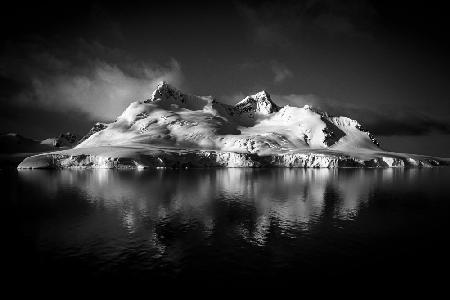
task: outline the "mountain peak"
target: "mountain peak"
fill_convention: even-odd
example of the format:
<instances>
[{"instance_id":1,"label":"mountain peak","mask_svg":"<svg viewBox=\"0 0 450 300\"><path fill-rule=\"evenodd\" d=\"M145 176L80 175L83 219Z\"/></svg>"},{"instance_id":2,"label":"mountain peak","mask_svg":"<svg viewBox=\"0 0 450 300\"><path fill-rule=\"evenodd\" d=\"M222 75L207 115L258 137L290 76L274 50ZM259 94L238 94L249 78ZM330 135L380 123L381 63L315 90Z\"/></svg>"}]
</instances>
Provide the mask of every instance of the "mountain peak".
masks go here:
<instances>
[{"instance_id":1,"label":"mountain peak","mask_svg":"<svg viewBox=\"0 0 450 300\"><path fill-rule=\"evenodd\" d=\"M270 99L270 95L267 91L263 90L253 95L253 97L257 97Z\"/></svg>"},{"instance_id":2,"label":"mountain peak","mask_svg":"<svg viewBox=\"0 0 450 300\"><path fill-rule=\"evenodd\" d=\"M162 82L159 82L150 99L149 99L144 102L152 102L158 100L162 100L173 97L174 98L178 98L182 97L182 92L177 89L165 81L160 81Z\"/></svg>"},{"instance_id":3,"label":"mountain peak","mask_svg":"<svg viewBox=\"0 0 450 300\"><path fill-rule=\"evenodd\" d=\"M175 89L175 88L168 83L169 82L162 80L164 81L160 81L157 86L156 90Z\"/></svg>"},{"instance_id":4,"label":"mountain peak","mask_svg":"<svg viewBox=\"0 0 450 300\"><path fill-rule=\"evenodd\" d=\"M234 106L242 112L256 112L264 114L268 114L279 111L280 108L272 101L269 93L264 90L252 95L248 96Z\"/></svg>"}]
</instances>

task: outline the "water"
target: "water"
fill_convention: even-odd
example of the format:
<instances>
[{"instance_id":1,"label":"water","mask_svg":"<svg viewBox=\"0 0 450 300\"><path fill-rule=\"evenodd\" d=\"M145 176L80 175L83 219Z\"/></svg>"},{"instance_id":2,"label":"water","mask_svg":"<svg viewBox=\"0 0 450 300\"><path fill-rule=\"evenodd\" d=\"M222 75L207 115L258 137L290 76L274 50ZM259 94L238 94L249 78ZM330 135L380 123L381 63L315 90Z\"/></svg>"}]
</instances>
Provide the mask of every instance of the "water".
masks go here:
<instances>
[{"instance_id":1,"label":"water","mask_svg":"<svg viewBox=\"0 0 450 300\"><path fill-rule=\"evenodd\" d=\"M277 284L338 281L351 286L356 282L383 283L405 280L409 282L439 282L445 280L439 273L450 266L448 255L450 204L450 169L376 170L343 169L339 170L317 169L234 169L126 171L103 170L23 171L1 171L3 228L4 270L12 280L24 282L86 281L90 282L103 281L162 283L200 283L205 286L217 284L225 285Z\"/></svg>"}]
</instances>

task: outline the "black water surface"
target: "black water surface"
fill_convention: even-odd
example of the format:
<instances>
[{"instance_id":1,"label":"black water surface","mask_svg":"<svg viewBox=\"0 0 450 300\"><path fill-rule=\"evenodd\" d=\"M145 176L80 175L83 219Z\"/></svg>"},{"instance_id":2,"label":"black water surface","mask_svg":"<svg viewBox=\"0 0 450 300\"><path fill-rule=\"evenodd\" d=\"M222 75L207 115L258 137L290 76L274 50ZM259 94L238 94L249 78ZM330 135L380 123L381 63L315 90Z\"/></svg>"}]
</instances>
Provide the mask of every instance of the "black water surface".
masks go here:
<instances>
[{"instance_id":1,"label":"black water surface","mask_svg":"<svg viewBox=\"0 0 450 300\"><path fill-rule=\"evenodd\" d=\"M141 282L149 285L165 283L256 287L261 288L280 285L296 287L305 282L325 283L338 281L348 287L365 282L374 287L404 282L408 285L424 283L445 284L449 273L450 168L434 169L396 169L374 170L348 169L230 169L122 171L113 170L1 171L3 230L3 271L11 281L24 283L73 282Z\"/></svg>"}]
</instances>

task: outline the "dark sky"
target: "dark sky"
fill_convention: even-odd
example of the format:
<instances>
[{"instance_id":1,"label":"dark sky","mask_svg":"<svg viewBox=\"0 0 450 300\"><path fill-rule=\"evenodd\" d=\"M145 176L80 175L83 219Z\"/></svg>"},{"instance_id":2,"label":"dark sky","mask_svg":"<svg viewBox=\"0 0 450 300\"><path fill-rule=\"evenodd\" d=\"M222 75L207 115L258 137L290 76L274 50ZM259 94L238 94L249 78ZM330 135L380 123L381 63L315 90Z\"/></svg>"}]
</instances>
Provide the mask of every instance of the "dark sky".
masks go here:
<instances>
[{"instance_id":1,"label":"dark sky","mask_svg":"<svg viewBox=\"0 0 450 300\"><path fill-rule=\"evenodd\" d=\"M119 5L112 2L43 2L34 5L19 3L1 8L0 17L2 41L0 59L0 102L0 132L17 132L29 137L44 138L68 131L84 134L97 121L113 120L131 102L149 97L157 82L165 79L186 92L202 95L214 95L228 103L236 102L245 96L263 89L269 91L277 104L305 105L311 104L334 114L345 115L358 120L381 139L382 146L389 150L437 155L450 157L450 28L446 8L438 1L313 1L272 2L238 1L225 3L160 1L156 4L122 1Z\"/></svg>"}]
</instances>

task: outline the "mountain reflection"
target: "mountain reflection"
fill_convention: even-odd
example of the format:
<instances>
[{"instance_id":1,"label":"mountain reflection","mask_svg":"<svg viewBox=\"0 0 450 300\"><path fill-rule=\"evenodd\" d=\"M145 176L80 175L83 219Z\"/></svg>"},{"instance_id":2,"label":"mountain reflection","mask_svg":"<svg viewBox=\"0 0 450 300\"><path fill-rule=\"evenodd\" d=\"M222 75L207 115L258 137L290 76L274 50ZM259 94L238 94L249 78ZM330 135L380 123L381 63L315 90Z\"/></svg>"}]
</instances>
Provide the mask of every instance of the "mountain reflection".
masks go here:
<instances>
[{"instance_id":1,"label":"mountain reflection","mask_svg":"<svg viewBox=\"0 0 450 300\"><path fill-rule=\"evenodd\" d=\"M271 231L276 230L287 236L301 232L307 232L325 222L338 225L339 221L350 220L357 217L359 212L369 200L374 187L379 183L389 184L394 176L405 173L412 178L415 173L405 170L369 170L289 169L235 169L216 169L177 171L167 170L125 171L101 170L23 171L19 173L20 179L39 188L49 202L58 195L66 193L84 201L80 206L87 206L83 221L78 222L77 230L79 238L88 238L89 234L102 232L102 237L117 236L117 230L123 233L123 238L130 234L138 235L152 247L157 255L165 252L169 246L186 233L189 238L205 240L214 235L228 235L256 245L264 246Z\"/></svg>"},{"instance_id":2,"label":"mountain reflection","mask_svg":"<svg viewBox=\"0 0 450 300\"><path fill-rule=\"evenodd\" d=\"M214 283L242 283L247 286L264 288L278 281L284 287L311 279L322 284L324 276L332 281L341 277L348 286L348 278L360 278L366 282L377 282L389 272L393 275L392 283L399 275L393 265L417 278L422 272L415 273L418 259L423 256L423 264L438 265L448 260L447 234L450 206L448 199L450 170L446 168L414 169L237 169L150 170L63 170L59 171L31 170L0 173L5 192L3 197L7 231L7 244L14 270L19 270L21 279L25 271L33 278L43 278L43 269L50 278L84 278L91 283L100 278L146 284L149 288L167 282L171 288L185 282L197 290ZM16 267L19 261L25 262L21 268ZM434 257L436 262L430 264L429 259ZM365 280L376 273L372 280ZM435 271L429 270L427 276Z\"/></svg>"}]
</instances>

